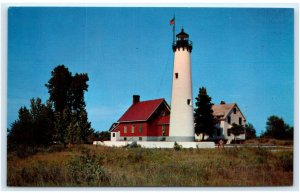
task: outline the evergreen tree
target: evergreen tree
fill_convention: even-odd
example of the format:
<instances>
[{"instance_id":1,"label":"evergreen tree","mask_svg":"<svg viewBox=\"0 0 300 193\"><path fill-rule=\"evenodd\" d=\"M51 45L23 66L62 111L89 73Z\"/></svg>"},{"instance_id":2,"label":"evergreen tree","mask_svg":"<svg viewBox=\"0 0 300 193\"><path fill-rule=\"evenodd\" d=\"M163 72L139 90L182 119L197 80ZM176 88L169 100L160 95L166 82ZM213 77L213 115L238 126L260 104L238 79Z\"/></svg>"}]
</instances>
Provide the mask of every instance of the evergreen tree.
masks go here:
<instances>
[{"instance_id":1,"label":"evergreen tree","mask_svg":"<svg viewBox=\"0 0 300 193\"><path fill-rule=\"evenodd\" d=\"M58 112L63 113L63 112L67 106L71 109L71 96L70 89L72 82L72 75L67 68L63 65L58 65L51 73L52 77L51 78L45 86L48 88L48 93L50 94L50 98L49 98L54 104L55 112Z\"/></svg>"},{"instance_id":2,"label":"evergreen tree","mask_svg":"<svg viewBox=\"0 0 300 193\"><path fill-rule=\"evenodd\" d=\"M84 98L84 92L88 90L88 86L87 82L89 79L87 74L76 74L73 77L70 71L63 65L58 65L51 73L52 76L45 86L48 88L48 93L50 94L49 101L45 104L43 104L40 98L30 100L30 111L25 107L20 108L19 113L19 118L12 125L8 135L8 140L9 146L21 145L29 146L44 145L48 145L53 142L63 143L65 145L68 143L87 143L90 135L93 133L93 129L91 128L91 124L88 120Z\"/></svg>"},{"instance_id":3,"label":"evergreen tree","mask_svg":"<svg viewBox=\"0 0 300 193\"><path fill-rule=\"evenodd\" d=\"M54 103L55 111L55 130L54 139L64 144L69 143L75 143L84 142L86 143L91 131L91 124L88 120L84 98L84 92L88 90L88 86L87 82L89 79L87 73L78 74L77 72L73 77L71 72L64 65L60 65L55 68L52 72L52 76L46 85L47 88L50 95L50 100ZM77 133L76 129L80 130L79 135L79 140L74 138L74 134Z\"/></svg>"},{"instance_id":4,"label":"evergreen tree","mask_svg":"<svg viewBox=\"0 0 300 193\"><path fill-rule=\"evenodd\" d=\"M215 126L217 122L214 116L213 115L213 111L212 109L213 103L211 103L211 97L209 97L207 93L206 88L203 87L199 89L198 97L197 95L196 100L196 107L194 111L195 129L195 133L199 134L203 132L202 141L204 138L204 134L206 134L210 136L211 137L215 131L216 127Z\"/></svg>"},{"instance_id":5,"label":"evergreen tree","mask_svg":"<svg viewBox=\"0 0 300 193\"><path fill-rule=\"evenodd\" d=\"M41 103L42 102L40 98L34 99L35 98L31 99L31 103L30 108L31 106L30 112L32 120L32 137L34 141L33 143L37 145L48 145L53 142L52 141L52 137L54 125L54 116L51 102L48 101L46 105Z\"/></svg>"},{"instance_id":6,"label":"evergreen tree","mask_svg":"<svg viewBox=\"0 0 300 193\"><path fill-rule=\"evenodd\" d=\"M79 116L78 125L80 129L80 138L83 143L88 143L88 137L93 133L93 129L91 127L91 123L89 122L88 121L87 113L84 108L82 111L81 109Z\"/></svg>"},{"instance_id":7,"label":"evergreen tree","mask_svg":"<svg viewBox=\"0 0 300 193\"><path fill-rule=\"evenodd\" d=\"M252 139L256 138L256 131L252 124L251 123L247 123L249 124L246 124L245 128L246 134L245 132L246 138L247 139Z\"/></svg>"},{"instance_id":8,"label":"evergreen tree","mask_svg":"<svg viewBox=\"0 0 300 193\"><path fill-rule=\"evenodd\" d=\"M74 112L71 117L71 121L67 127L67 129L66 142L70 144L78 144L82 143L81 137L80 132L81 134L81 129L79 125L79 123L77 119L76 113Z\"/></svg>"},{"instance_id":9,"label":"evergreen tree","mask_svg":"<svg viewBox=\"0 0 300 193\"><path fill-rule=\"evenodd\" d=\"M293 139L293 127L291 127L285 123L283 119L278 117L274 115L273 115L269 117L266 123L266 130L262 135L262 137L269 137L277 139Z\"/></svg>"},{"instance_id":10,"label":"evergreen tree","mask_svg":"<svg viewBox=\"0 0 300 193\"><path fill-rule=\"evenodd\" d=\"M52 133L54 125L53 124L53 114L52 107L51 103L47 103L47 105L43 104L40 98L34 99L34 97L31 101L30 109L29 110L25 107L21 107L19 111L19 118L12 124L11 129L8 135L8 142L10 147L18 145L33 146L41 146L41 145L45 146L49 145L52 141Z\"/></svg>"},{"instance_id":11,"label":"evergreen tree","mask_svg":"<svg viewBox=\"0 0 300 193\"><path fill-rule=\"evenodd\" d=\"M294 128L289 126L290 125L286 125L286 139L290 139L293 140L294 136Z\"/></svg>"},{"instance_id":12,"label":"evergreen tree","mask_svg":"<svg viewBox=\"0 0 300 193\"><path fill-rule=\"evenodd\" d=\"M32 124L32 119L29 110L25 107L21 107L18 112L18 119L12 123L11 129L8 135L8 142L10 143L9 146L24 145L30 145L32 142L32 130L31 132Z\"/></svg>"},{"instance_id":13,"label":"evergreen tree","mask_svg":"<svg viewBox=\"0 0 300 193\"><path fill-rule=\"evenodd\" d=\"M283 120L283 119L273 115L269 117L266 123L266 130L263 136L268 137L274 138L277 139L283 139L285 135L285 124Z\"/></svg>"},{"instance_id":14,"label":"evergreen tree","mask_svg":"<svg viewBox=\"0 0 300 193\"><path fill-rule=\"evenodd\" d=\"M71 95L72 94L71 98L72 110L77 112L77 115L79 115L80 111L84 109L85 109L84 92L88 90L88 86L87 82L89 79L87 73L79 74L76 73L74 77L72 77L72 82L70 90Z\"/></svg>"}]
</instances>

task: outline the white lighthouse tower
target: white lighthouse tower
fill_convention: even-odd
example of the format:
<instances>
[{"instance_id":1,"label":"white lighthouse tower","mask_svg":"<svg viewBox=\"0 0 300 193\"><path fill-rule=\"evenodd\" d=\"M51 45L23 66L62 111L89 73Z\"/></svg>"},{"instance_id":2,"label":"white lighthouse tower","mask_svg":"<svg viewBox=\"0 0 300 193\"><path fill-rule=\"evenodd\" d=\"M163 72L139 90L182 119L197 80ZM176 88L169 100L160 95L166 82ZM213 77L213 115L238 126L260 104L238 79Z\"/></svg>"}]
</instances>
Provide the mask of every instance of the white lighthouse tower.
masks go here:
<instances>
[{"instance_id":1,"label":"white lighthouse tower","mask_svg":"<svg viewBox=\"0 0 300 193\"><path fill-rule=\"evenodd\" d=\"M194 141L195 139L194 125L193 110L192 83L191 74L191 63L190 56L192 49L192 43L189 39L189 35L182 30L180 33L176 35L176 42L173 43L174 59L173 75L172 90L171 109L170 122L170 128L168 141Z\"/></svg>"}]
</instances>

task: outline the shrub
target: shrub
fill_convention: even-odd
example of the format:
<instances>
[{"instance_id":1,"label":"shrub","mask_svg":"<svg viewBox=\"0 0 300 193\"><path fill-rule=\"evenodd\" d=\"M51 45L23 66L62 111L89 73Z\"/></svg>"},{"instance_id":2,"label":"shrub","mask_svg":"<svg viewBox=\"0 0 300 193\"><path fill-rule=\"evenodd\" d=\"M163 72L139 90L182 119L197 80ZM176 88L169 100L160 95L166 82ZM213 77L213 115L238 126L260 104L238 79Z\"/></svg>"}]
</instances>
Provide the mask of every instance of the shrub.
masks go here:
<instances>
[{"instance_id":1,"label":"shrub","mask_svg":"<svg viewBox=\"0 0 300 193\"><path fill-rule=\"evenodd\" d=\"M70 178L73 183L83 185L102 185L107 182L109 181L109 179L103 168L103 157L99 156L96 156L95 153L93 154L90 153L89 150L85 150L81 153L83 153L80 157L76 157L71 160L68 165L68 173Z\"/></svg>"},{"instance_id":2,"label":"shrub","mask_svg":"<svg viewBox=\"0 0 300 193\"><path fill-rule=\"evenodd\" d=\"M180 151L182 149L182 145L180 145L175 141L174 145L174 149L177 151Z\"/></svg>"}]
</instances>

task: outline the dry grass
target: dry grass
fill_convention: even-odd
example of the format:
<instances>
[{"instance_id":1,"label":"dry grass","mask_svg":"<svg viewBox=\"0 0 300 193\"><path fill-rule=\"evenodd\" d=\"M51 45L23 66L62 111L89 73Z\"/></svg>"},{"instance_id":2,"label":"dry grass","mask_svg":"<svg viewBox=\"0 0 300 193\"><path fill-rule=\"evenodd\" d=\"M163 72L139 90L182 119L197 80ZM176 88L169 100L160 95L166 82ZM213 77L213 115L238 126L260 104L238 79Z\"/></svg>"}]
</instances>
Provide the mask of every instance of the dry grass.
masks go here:
<instances>
[{"instance_id":1,"label":"dry grass","mask_svg":"<svg viewBox=\"0 0 300 193\"><path fill-rule=\"evenodd\" d=\"M292 151L284 152L274 152L261 148L236 148L214 149L184 149L180 151L176 151L173 149L150 149L134 148L130 149L122 148L98 147L87 145L69 148L63 151L57 152L40 152L34 155L23 158L19 158L13 153L8 155L8 185L11 186L288 186L293 184L293 155Z\"/></svg>"},{"instance_id":2,"label":"dry grass","mask_svg":"<svg viewBox=\"0 0 300 193\"><path fill-rule=\"evenodd\" d=\"M293 140L282 140L266 138L256 138L258 139L254 139L246 140L246 144L268 145L287 146L292 147L293 145Z\"/></svg>"}]
</instances>

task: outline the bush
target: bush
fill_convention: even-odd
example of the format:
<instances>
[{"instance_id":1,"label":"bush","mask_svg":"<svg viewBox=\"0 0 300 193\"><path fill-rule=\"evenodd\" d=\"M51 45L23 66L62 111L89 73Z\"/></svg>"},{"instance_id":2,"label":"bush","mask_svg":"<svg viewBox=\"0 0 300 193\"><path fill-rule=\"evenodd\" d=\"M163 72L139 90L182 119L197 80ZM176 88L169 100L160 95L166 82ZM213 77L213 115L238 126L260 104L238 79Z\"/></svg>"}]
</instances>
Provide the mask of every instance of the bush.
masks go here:
<instances>
[{"instance_id":1,"label":"bush","mask_svg":"<svg viewBox=\"0 0 300 193\"><path fill-rule=\"evenodd\" d=\"M182 145L180 145L175 141L174 145L174 149L177 151L180 151L182 149Z\"/></svg>"},{"instance_id":2,"label":"bush","mask_svg":"<svg viewBox=\"0 0 300 193\"><path fill-rule=\"evenodd\" d=\"M74 158L69 162L68 167L68 172L69 176L71 179L72 183L76 184L85 185L103 185L103 183L105 183L109 181L109 179L103 168L103 160L104 158L100 156L96 156L95 153L93 154L90 153L89 150L84 150L82 155L79 157Z\"/></svg>"}]
</instances>

